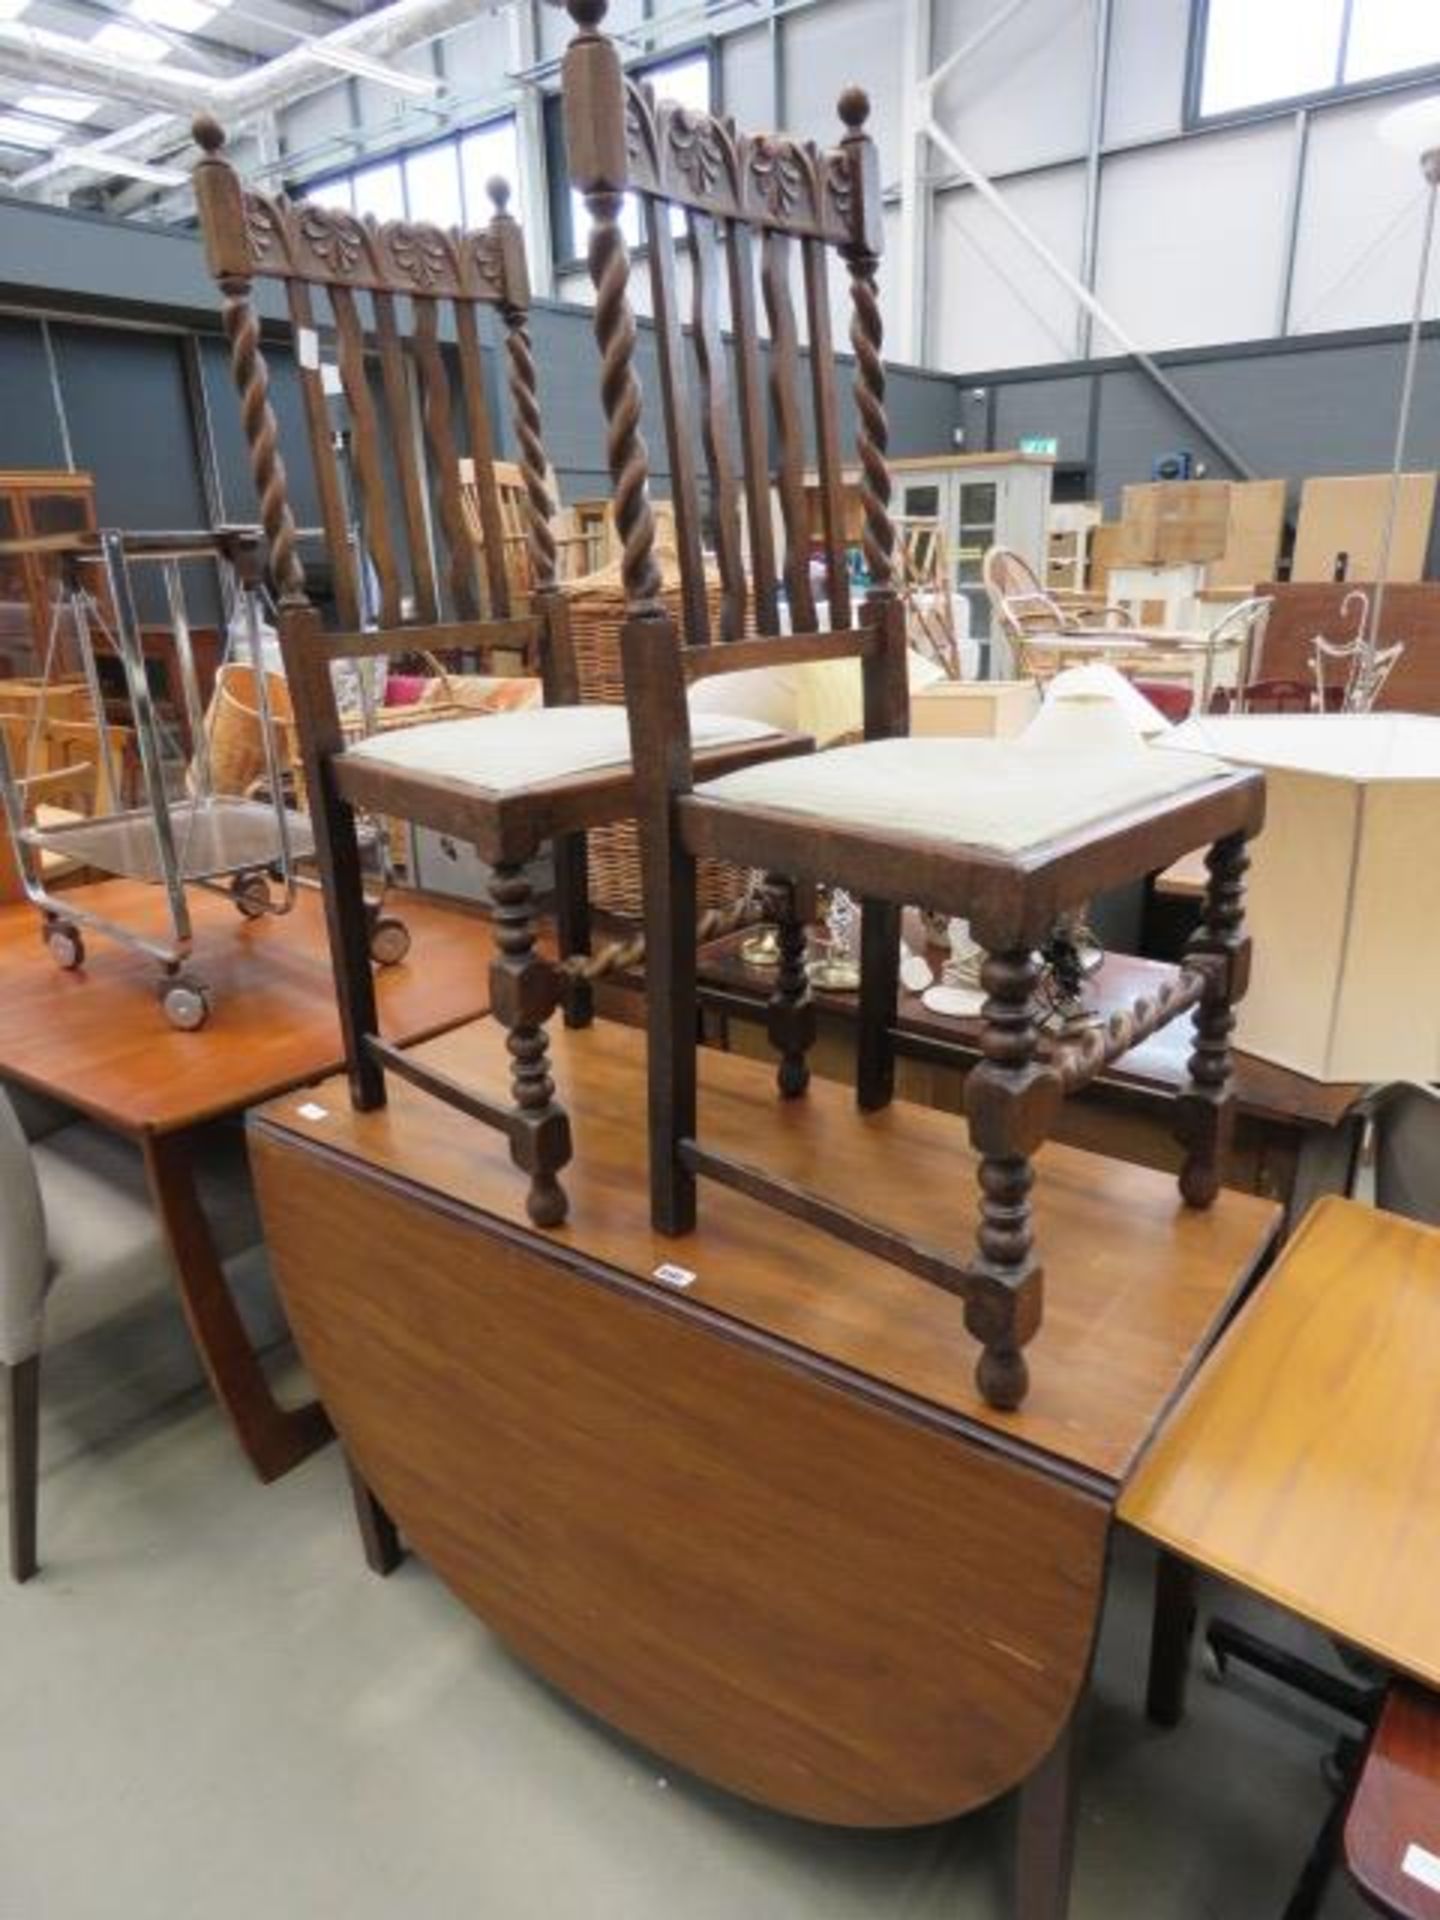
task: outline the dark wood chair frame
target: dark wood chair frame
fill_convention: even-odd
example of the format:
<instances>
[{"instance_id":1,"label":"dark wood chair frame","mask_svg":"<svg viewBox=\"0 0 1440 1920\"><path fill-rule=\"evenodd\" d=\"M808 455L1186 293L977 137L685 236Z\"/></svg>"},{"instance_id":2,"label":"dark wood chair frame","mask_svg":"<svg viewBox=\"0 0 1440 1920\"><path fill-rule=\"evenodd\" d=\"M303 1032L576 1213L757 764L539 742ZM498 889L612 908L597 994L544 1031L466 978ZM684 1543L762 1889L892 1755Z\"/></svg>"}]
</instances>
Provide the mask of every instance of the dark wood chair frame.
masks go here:
<instances>
[{"instance_id":1,"label":"dark wood chair frame","mask_svg":"<svg viewBox=\"0 0 1440 1920\"><path fill-rule=\"evenodd\" d=\"M633 816L637 809L629 765L542 781L490 796L461 781L348 754L331 672L333 663L407 651L522 652L539 668L547 706L578 704L579 680L558 571L529 316L529 286L521 229L507 210L508 186L490 182L496 213L486 228L469 232L370 219L246 191L223 155L224 130L204 115L193 128L203 156L193 174L210 269L223 294L223 316L272 572L279 586L279 634L292 692L316 840L352 1097L361 1110L384 1104L386 1069L505 1133L528 1182L527 1209L537 1226L558 1226L567 1208L558 1176L573 1154L568 1116L555 1097L545 1025L558 1004L574 1026L592 1017L588 982L562 963L591 949L585 832ZM359 811L414 820L473 845L492 867L497 951L490 973L491 1010L508 1030L512 1101L502 1104L417 1063L379 1035L356 815ZM327 632L307 595L252 287L263 276L284 281L309 444L344 632ZM480 307L496 308L504 327L509 393L528 510L530 611L512 608L478 320ZM318 361L317 297L326 295L354 432L353 455L363 537L380 580L379 627L360 632L363 602ZM536 903L525 868L547 840L554 848L560 968L538 951ZM792 736L708 751L702 761L715 772L797 747ZM474 461L486 605L477 591L477 558L461 492L460 453ZM454 329L466 447L457 444L455 397L440 336L445 308ZM429 540L427 479L448 558L447 578L438 576ZM405 548L393 535L385 468L387 449L400 499ZM407 559L418 619L402 621L402 569Z\"/></svg>"},{"instance_id":2,"label":"dark wood chair frame","mask_svg":"<svg viewBox=\"0 0 1440 1920\"><path fill-rule=\"evenodd\" d=\"M194 128L203 156L193 175L210 268L224 295L224 323L279 604L280 639L291 685L317 845L352 1096L360 1109L384 1104L386 1067L508 1133L515 1161L531 1176L530 1212L539 1224L556 1224L565 1210L557 1175L570 1156L569 1124L549 1078L544 1024L562 993L558 971L537 953L534 904L524 865L554 836L561 955L589 950L584 827L630 811L615 775L538 785L488 801L458 783L348 758L331 672L333 662L418 650L472 653L519 650L540 672L549 705L579 700L561 593L528 319L529 293L522 234L506 207L508 187L493 181L494 216L486 229L462 233L400 222L383 225L245 190L223 154L224 132L203 115ZM381 1039L368 954L369 929L355 819L359 808L418 821L472 842L494 866L498 952L491 969L492 1008L510 1030L513 1105L490 1102L419 1067ZM307 594L252 287L261 276L284 281L312 462L343 632L326 632ZM529 512L531 608L519 614L510 603L478 318L480 306L496 308L504 325L509 389ZM380 583L379 627L360 632L363 599L318 361L317 294L325 293L354 430L354 468L363 532ZM485 533L481 571L464 515L451 378L440 338L445 305L454 324L462 411ZM404 551L393 534L382 447L388 447L402 508ZM427 482L448 563L442 578L431 546ZM402 571L407 560L417 619L402 620ZM583 1023L590 1011L582 990L566 995L566 1016ZM402 333L400 300L409 299L410 337ZM371 369L378 353L381 406ZM360 304L369 295L371 327Z\"/></svg>"},{"instance_id":3,"label":"dark wood chair frame","mask_svg":"<svg viewBox=\"0 0 1440 1920\"><path fill-rule=\"evenodd\" d=\"M1018 1407L1029 1384L1023 1349L1041 1323L1043 1277L1030 1226L1031 1159L1050 1131L1061 1098L1170 1018L1197 1008L1190 1086L1179 1101L1183 1198L1196 1207L1214 1200L1232 1107L1229 1035L1249 964L1242 916L1246 842L1263 820L1263 779L1228 772L1169 799L1012 856L725 803L694 792L685 691L699 677L774 664L858 657L868 742L909 733L905 630L895 582L877 272L881 246L878 170L861 89L841 95L842 138L835 148L739 131L734 124L663 101L625 76L615 45L600 32L606 0L567 0L578 31L564 58L564 95L570 170L593 219L589 249L614 501L628 606L623 653L645 854L652 1215L658 1231L679 1235L693 1228L701 1173L863 1247L963 1297L967 1327L982 1344L977 1383L991 1405ZM697 1137L695 862L702 855L763 865L786 883L838 882L863 901L857 1102L874 1111L893 1097L900 909L912 903L966 916L986 952L984 1057L967 1081L967 1120L981 1163L978 1248L968 1261L914 1242L765 1170L705 1149ZM1087 1038L1042 1054L1036 1002L1040 947L1064 911L1208 842L1210 881L1202 925L1174 985ZM680 638L659 600L622 205L635 192L643 210L684 591ZM846 575L840 434L825 264L833 248L849 270L865 561L871 583L856 616ZM683 209L691 245L701 452L709 481L724 599L718 634L711 634L702 585L695 439L677 290L671 209ZM814 1025L800 912L781 916L781 961L769 1021L782 1097L803 1094ZM809 325L811 398L829 606L829 630L819 631L808 571L801 368L789 272L798 241ZM769 373L791 634L781 635L753 276L756 249L770 336ZM729 286L740 465L734 461L728 363L718 316L722 274ZM741 496L749 531L751 582L745 579L739 532Z\"/></svg>"}]
</instances>

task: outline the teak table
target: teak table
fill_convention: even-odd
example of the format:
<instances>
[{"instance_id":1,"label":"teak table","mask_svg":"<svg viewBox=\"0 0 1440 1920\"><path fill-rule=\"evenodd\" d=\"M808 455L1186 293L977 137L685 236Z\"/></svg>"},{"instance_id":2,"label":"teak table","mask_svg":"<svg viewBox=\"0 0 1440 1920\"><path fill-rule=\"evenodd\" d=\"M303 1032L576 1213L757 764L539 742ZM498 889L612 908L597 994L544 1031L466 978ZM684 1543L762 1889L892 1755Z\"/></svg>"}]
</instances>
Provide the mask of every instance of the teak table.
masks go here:
<instances>
[{"instance_id":1,"label":"teak table","mask_svg":"<svg viewBox=\"0 0 1440 1920\"><path fill-rule=\"evenodd\" d=\"M1018 1913L1053 1920L1064 1911L1069 1822L1069 1726L1090 1669L1115 1503L1135 1460L1271 1248L1280 1223L1273 1203L1224 1190L1210 1211L1186 1209L1167 1175L1049 1144L1037 1156L1035 1213L1049 1250L1047 1318L1032 1348L1032 1390L1021 1412L996 1412L976 1390L962 1300L725 1188L712 1193L698 1230L677 1240L653 1232L646 1207L644 1038L615 1023L554 1036L577 1131L569 1222L549 1235L529 1227L503 1140L401 1085L384 1111L354 1113L341 1080L251 1116L251 1153L275 1271L296 1336L355 1467L417 1552L523 1657L576 1700L673 1761L758 1802L815 1820L880 1827L945 1820L1021 1785ZM977 1207L975 1163L956 1118L899 1102L862 1116L847 1089L818 1082L805 1102L776 1103L767 1065L702 1049L700 1106L709 1137L927 1239L965 1245ZM498 1071L504 1033L481 1020L416 1049L430 1065L470 1085Z\"/></svg>"},{"instance_id":2,"label":"teak table","mask_svg":"<svg viewBox=\"0 0 1440 1920\"><path fill-rule=\"evenodd\" d=\"M62 972L42 945L39 917L28 903L0 909L0 1074L72 1106L142 1147L151 1194L166 1233L186 1318L213 1391L261 1480L274 1480L328 1439L331 1427L319 1403L288 1411L274 1400L227 1285L197 1193L193 1155L201 1127L339 1069L343 1056L319 895L304 892L289 916L246 921L223 899L197 890L190 898L198 950L218 1000L210 1022L199 1032L178 1032L168 1024L155 997L153 961L108 942L96 942L83 970ZM379 976L381 1014L387 1034L400 1042L430 1035L486 1010L490 925L462 908L406 893L402 911L414 939L408 960ZM75 890L75 899L142 931L164 911L153 888L125 880Z\"/></svg>"}]
</instances>

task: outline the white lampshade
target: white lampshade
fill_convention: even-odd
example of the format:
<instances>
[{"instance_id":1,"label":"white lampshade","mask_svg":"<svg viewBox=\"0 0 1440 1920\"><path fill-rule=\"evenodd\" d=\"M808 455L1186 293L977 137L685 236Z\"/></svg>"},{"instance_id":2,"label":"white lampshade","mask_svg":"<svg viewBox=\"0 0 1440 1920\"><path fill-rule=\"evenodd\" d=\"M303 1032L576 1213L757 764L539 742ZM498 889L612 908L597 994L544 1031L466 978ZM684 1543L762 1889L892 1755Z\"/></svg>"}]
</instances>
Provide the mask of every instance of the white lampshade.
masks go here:
<instances>
[{"instance_id":1,"label":"white lampshade","mask_svg":"<svg viewBox=\"0 0 1440 1920\"><path fill-rule=\"evenodd\" d=\"M1067 667L1053 676L1045 689L1046 706L1068 701L1104 699L1114 704L1125 717L1133 734L1141 739L1151 739L1169 730L1172 723L1129 679L1112 665L1104 662L1094 662Z\"/></svg>"},{"instance_id":2,"label":"white lampshade","mask_svg":"<svg viewBox=\"0 0 1440 1920\"><path fill-rule=\"evenodd\" d=\"M1251 850L1247 911L1254 948L1250 989L1238 1008L1237 1047L1319 1080L1349 1082L1440 1079L1440 996L1435 987L1440 935L1440 718L1374 712L1362 715L1218 716L1191 720L1157 744L1157 749L1201 752L1266 771L1267 823Z\"/></svg>"}]
</instances>

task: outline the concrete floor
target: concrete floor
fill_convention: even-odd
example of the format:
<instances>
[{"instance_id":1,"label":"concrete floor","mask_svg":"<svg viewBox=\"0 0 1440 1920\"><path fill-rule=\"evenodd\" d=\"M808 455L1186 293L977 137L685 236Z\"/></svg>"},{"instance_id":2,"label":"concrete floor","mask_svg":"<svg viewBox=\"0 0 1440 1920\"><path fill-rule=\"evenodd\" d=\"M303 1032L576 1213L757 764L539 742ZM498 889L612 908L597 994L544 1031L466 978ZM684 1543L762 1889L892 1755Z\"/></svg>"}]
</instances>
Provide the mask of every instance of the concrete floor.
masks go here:
<instances>
[{"instance_id":1,"label":"concrete floor","mask_svg":"<svg viewBox=\"0 0 1440 1920\"><path fill-rule=\"evenodd\" d=\"M573 1709L529 1674L416 1562L383 1583L362 1567L335 1448L266 1490L253 1480L196 1377L173 1304L166 1297L51 1355L45 1389L40 1578L0 1595L0 1920L571 1920L875 1920L990 1920L1003 1915L1008 1810L1002 1807L942 1829L875 1836L819 1829L757 1811L675 1772ZM1276 1920L1327 1806L1319 1768L1328 1733L1324 1717L1257 1684L1195 1685L1186 1726L1166 1736L1141 1717L1150 1558L1134 1541L1120 1543L1086 1737L1073 1920ZM1325 1920L1356 1920L1366 1909L1337 1875ZM304 1387L294 1356L281 1346L273 1363L287 1393Z\"/></svg>"}]
</instances>

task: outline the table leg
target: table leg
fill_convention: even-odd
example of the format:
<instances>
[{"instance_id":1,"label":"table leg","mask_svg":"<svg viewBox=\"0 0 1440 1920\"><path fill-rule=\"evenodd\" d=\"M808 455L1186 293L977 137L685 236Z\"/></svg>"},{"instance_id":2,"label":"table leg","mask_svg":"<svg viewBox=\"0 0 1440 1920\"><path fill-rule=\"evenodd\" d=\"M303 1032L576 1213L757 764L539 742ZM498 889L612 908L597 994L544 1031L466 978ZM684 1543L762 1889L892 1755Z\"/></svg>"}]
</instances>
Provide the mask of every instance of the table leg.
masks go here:
<instances>
[{"instance_id":1,"label":"table leg","mask_svg":"<svg viewBox=\"0 0 1440 1920\"><path fill-rule=\"evenodd\" d=\"M1076 1813L1075 1729L1079 1711L1078 1704L1050 1753L1018 1790L1013 1920L1064 1920L1069 1910Z\"/></svg>"},{"instance_id":2,"label":"table leg","mask_svg":"<svg viewBox=\"0 0 1440 1920\"><path fill-rule=\"evenodd\" d=\"M231 1294L196 1187L191 1135L181 1132L146 1135L143 1145L148 1182L175 1267L183 1311L213 1392L230 1421L241 1446L262 1482L268 1483L287 1472L329 1440L333 1431L327 1414L317 1400L293 1410L281 1407L273 1396Z\"/></svg>"},{"instance_id":3,"label":"table leg","mask_svg":"<svg viewBox=\"0 0 1440 1920\"><path fill-rule=\"evenodd\" d=\"M345 1459L356 1519L367 1566L380 1577L387 1577L399 1567L405 1556L397 1527L387 1511L373 1493L347 1453Z\"/></svg>"},{"instance_id":4,"label":"table leg","mask_svg":"<svg viewBox=\"0 0 1440 1920\"><path fill-rule=\"evenodd\" d=\"M1334 1127L1306 1127L1301 1132L1292 1187L1285 1204L1285 1231L1291 1234L1315 1200L1329 1193L1349 1193L1354 1182L1364 1131L1363 1115L1351 1112Z\"/></svg>"},{"instance_id":5,"label":"table leg","mask_svg":"<svg viewBox=\"0 0 1440 1920\"><path fill-rule=\"evenodd\" d=\"M1197 1616L1195 1568L1188 1562L1162 1549L1158 1555L1146 1709L1149 1720L1169 1729L1181 1723L1185 1708L1190 1650Z\"/></svg>"}]
</instances>

